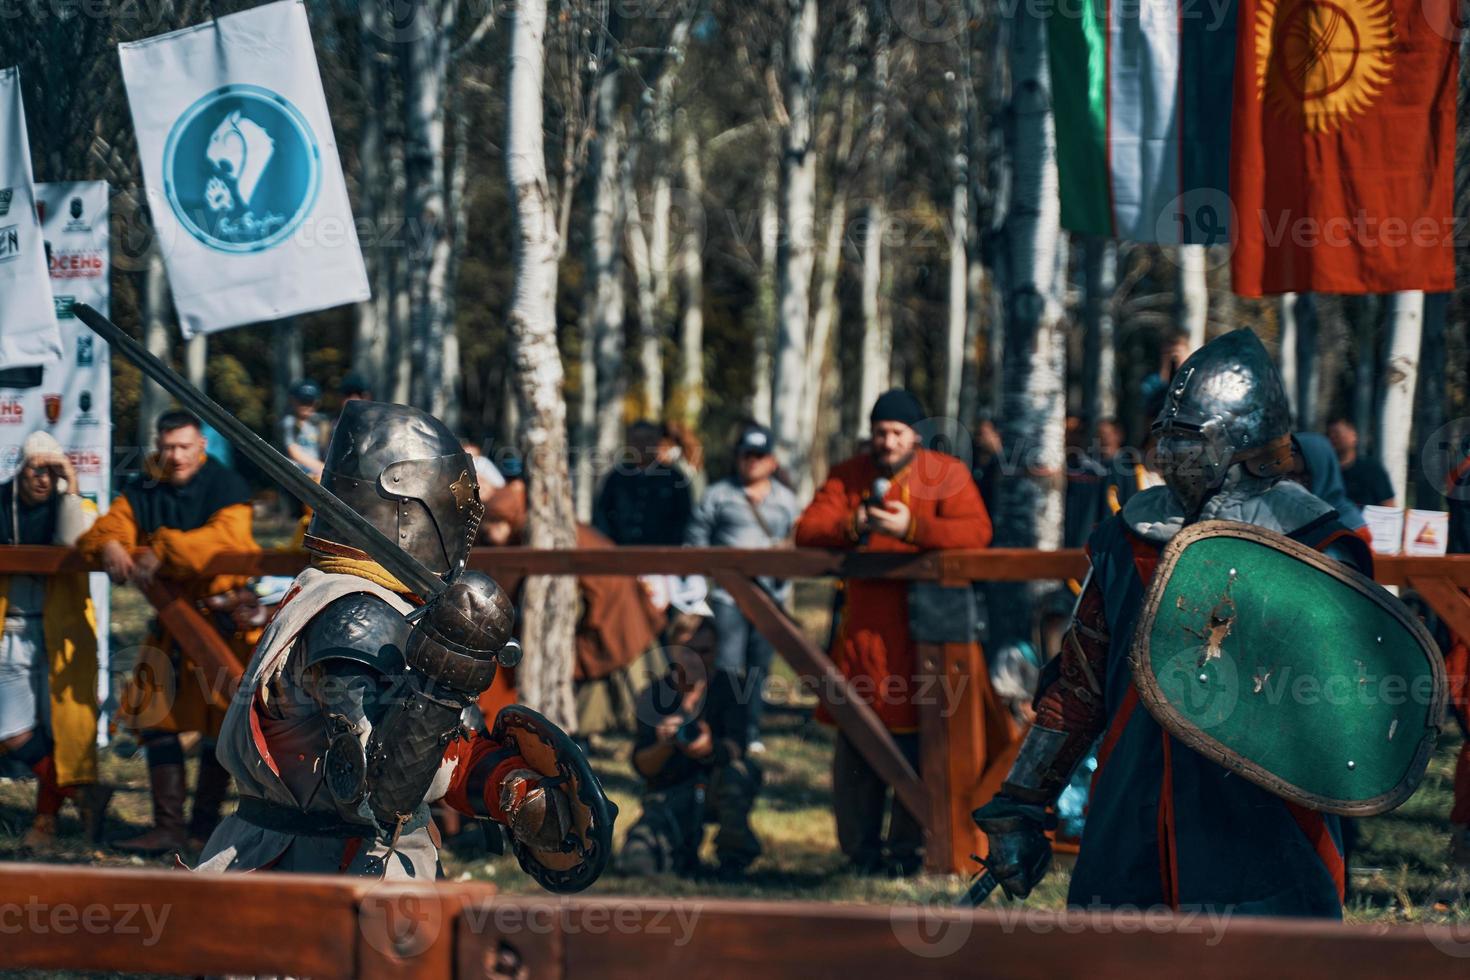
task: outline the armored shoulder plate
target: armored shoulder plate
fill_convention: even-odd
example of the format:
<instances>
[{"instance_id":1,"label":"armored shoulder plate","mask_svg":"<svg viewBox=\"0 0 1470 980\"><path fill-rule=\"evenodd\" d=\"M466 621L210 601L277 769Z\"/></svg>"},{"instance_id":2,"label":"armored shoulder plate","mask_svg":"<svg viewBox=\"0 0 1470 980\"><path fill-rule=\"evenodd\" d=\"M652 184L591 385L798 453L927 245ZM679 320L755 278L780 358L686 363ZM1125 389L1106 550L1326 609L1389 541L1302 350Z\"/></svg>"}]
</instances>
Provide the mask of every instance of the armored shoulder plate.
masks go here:
<instances>
[{"instance_id":1,"label":"armored shoulder plate","mask_svg":"<svg viewBox=\"0 0 1470 980\"><path fill-rule=\"evenodd\" d=\"M344 659L364 664L386 675L399 675L406 669L404 650L411 627L402 615L378 597L365 593L354 593L335 600L314 617L303 632L301 640L306 667L334 659Z\"/></svg>"}]
</instances>

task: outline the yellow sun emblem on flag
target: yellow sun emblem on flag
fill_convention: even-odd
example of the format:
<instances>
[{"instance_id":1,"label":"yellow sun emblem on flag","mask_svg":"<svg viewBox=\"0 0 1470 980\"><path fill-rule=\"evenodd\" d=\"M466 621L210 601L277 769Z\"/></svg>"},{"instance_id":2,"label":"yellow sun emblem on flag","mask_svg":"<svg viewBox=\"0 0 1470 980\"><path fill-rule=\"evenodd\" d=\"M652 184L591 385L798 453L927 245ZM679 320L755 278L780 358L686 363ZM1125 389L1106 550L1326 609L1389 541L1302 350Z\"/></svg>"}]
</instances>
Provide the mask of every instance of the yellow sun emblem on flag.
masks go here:
<instances>
[{"instance_id":1,"label":"yellow sun emblem on flag","mask_svg":"<svg viewBox=\"0 0 1470 980\"><path fill-rule=\"evenodd\" d=\"M1258 93L1279 116L1300 121L1308 133L1332 132L1373 105L1392 77L1395 24L1389 0L1261 0L1255 20Z\"/></svg>"}]
</instances>

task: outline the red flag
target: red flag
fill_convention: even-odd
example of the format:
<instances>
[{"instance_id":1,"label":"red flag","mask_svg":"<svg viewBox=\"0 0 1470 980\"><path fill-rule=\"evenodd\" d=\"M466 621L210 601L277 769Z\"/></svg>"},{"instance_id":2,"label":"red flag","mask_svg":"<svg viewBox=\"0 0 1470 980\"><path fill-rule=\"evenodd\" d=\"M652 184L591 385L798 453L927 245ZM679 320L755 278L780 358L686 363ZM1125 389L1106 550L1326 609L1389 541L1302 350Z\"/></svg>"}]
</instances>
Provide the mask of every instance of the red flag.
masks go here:
<instances>
[{"instance_id":1,"label":"red flag","mask_svg":"<svg viewBox=\"0 0 1470 980\"><path fill-rule=\"evenodd\" d=\"M1458 29L1452 0L1240 0L1232 133L1231 193L1236 210L1232 278L1235 292L1248 296L1285 292L1381 293L1405 290L1446 291L1454 289L1453 181Z\"/></svg>"}]
</instances>

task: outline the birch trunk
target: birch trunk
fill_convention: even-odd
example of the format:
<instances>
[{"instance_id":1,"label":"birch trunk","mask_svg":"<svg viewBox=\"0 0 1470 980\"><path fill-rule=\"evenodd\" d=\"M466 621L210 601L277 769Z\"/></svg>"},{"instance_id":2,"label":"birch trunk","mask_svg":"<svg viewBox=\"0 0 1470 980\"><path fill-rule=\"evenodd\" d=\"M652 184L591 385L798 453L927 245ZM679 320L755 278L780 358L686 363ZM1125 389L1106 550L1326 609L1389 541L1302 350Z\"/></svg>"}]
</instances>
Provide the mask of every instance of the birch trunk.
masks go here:
<instances>
[{"instance_id":1,"label":"birch trunk","mask_svg":"<svg viewBox=\"0 0 1470 980\"><path fill-rule=\"evenodd\" d=\"M759 223L759 267L756 286L756 299L752 311L752 328L753 344L752 365L753 377L750 416L759 423L769 425L772 414L772 343L775 333L776 310L776 269L780 222L777 201L778 176L774 164L766 173L761 192Z\"/></svg>"},{"instance_id":2,"label":"birch trunk","mask_svg":"<svg viewBox=\"0 0 1470 980\"><path fill-rule=\"evenodd\" d=\"M520 0L513 11L505 152L514 221L514 284L508 321L515 341L516 381L521 418L520 439L529 474L527 545L536 548L571 548L575 542L575 522L568 469L562 367L556 338L555 305L559 243L554 211L546 174L543 138L543 89L545 69L546 0ZM570 732L577 730L572 678L577 593L575 578L532 576L526 580L522 601L525 656L516 674L521 700Z\"/></svg>"},{"instance_id":3,"label":"birch trunk","mask_svg":"<svg viewBox=\"0 0 1470 980\"><path fill-rule=\"evenodd\" d=\"M830 389L829 379L834 372L841 374L832 355L832 340L838 316L838 286L843 246L847 229L848 199L854 176L853 153L858 108L859 70L867 37L867 8L859 3L852 8L845 60L839 83L842 92L836 116L835 139L829 133L820 143L831 146L831 196L825 221L826 232L817 264L815 307L813 313L810 348L804 380L801 429L811 437L814 454L821 437L820 415L825 392ZM804 497L812 488L813 467L809 467L798 495Z\"/></svg>"},{"instance_id":4,"label":"birch trunk","mask_svg":"<svg viewBox=\"0 0 1470 980\"><path fill-rule=\"evenodd\" d=\"M1378 457L1388 472L1398 504L1403 507L1408 501L1407 487L1416 390L1423 333L1424 295L1422 291L1402 291L1385 297L1384 323L1386 335L1386 361L1383 384L1381 440Z\"/></svg>"},{"instance_id":5,"label":"birch trunk","mask_svg":"<svg viewBox=\"0 0 1470 980\"><path fill-rule=\"evenodd\" d=\"M639 344L638 349L641 389L638 401L641 415L652 418L663 417L663 371L661 347L661 323L650 248L641 213L641 208L633 183L625 180L623 207L626 228L625 241L629 264L634 275Z\"/></svg>"},{"instance_id":6,"label":"birch trunk","mask_svg":"<svg viewBox=\"0 0 1470 980\"><path fill-rule=\"evenodd\" d=\"M445 309L450 243L446 213L444 109L449 44L458 3L450 0L442 5L421 0L438 29L419 31L399 46L403 81L406 189L405 220L413 243L408 253L410 286L413 378L411 388L412 402L431 414L443 417L449 400L445 375Z\"/></svg>"},{"instance_id":7,"label":"birch trunk","mask_svg":"<svg viewBox=\"0 0 1470 980\"><path fill-rule=\"evenodd\" d=\"M1295 429L1314 430L1318 426L1316 406L1317 342L1317 319L1313 295L1309 293L1286 293L1281 296L1278 311L1280 327L1279 345L1281 373L1291 406Z\"/></svg>"},{"instance_id":8,"label":"birch trunk","mask_svg":"<svg viewBox=\"0 0 1470 980\"><path fill-rule=\"evenodd\" d=\"M148 254L144 283L143 299L144 343L148 350L166 363L170 360L170 333L168 323L168 310L170 302L166 270L162 255L155 244ZM145 452L154 444L155 425L157 418L170 405L169 397L162 388L145 377L142 381L138 421L138 447Z\"/></svg>"},{"instance_id":9,"label":"birch trunk","mask_svg":"<svg viewBox=\"0 0 1470 980\"><path fill-rule=\"evenodd\" d=\"M208 338L208 334L196 334L186 342L185 351L186 377L192 385L201 391L207 392Z\"/></svg>"},{"instance_id":10,"label":"birch trunk","mask_svg":"<svg viewBox=\"0 0 1470 980\"><path fill-rule=\"evenodd\" d=\"M1416 395L1415 426L1417 453L1411 456L1415 505L1422 508L1433 509L1441 507L1445 488L1432 479L1425 467L1423 453L1436 449L1428 440L1446 424L1446 371L1434 367L1447 364L1446 327L1452 294L1440 292L1426 295L1424 301L1423 329L1420 362L1431 366L1431 370L1420 372Z\"/></svg>"},{"instance_id":11,"label":"birch trunk","mask_svg":"<svg viewBox=\"0 0 1470 980\"><path fill-rule=\"evenodd\" d=\"M369 281L373 283L373 296L357 305L354 312L352 364L354 370L371 380L375 393L386 390L382 374L386 349L386 308L383 302L382 250L380 236L385 170L383 164L384 143L381 112L373 110L381 107L384 94L382 72L377 60L381 10L378 4L370 2L360 5L359 80L364 102L359 139L358 165L359 183L357 214L368 230L363 250Z\"/></svg>"},{"instance_id":12,"label":"birch trunk","mask_svg":"<svg viewBox=\"0 0 1470 980\"><path fill-rule=\"evenodd\" d=\"M457 284L461 259L467 253L468 237L468 211L465 205L468 176L468 114L456 98L454 105L455 139L451 160L448 191L448 216L452 234L447 240L446 285L444 304L444 362L442 387L446 402L442 420L454 431L460 431L464 396L461 347L456 325L457 301Z\"/></svg>"},{"instance_id":13,"label":"birch trunk","mask_svg":"<svg viewBox=\"0 0 1470 980\"><path fill-rule=\"evenodd\" d=\"M860 292L862 343L856 411L859 427L865 424L869 412L877 398L888 386L891 342L881 305L883 264L882 259L883 228L886 218L881 200L875 199L867 205L862 228L862 266Z\"/></svg>"},{"instance_id":14,"label":"birch trunk","mask_svg":"<svg viewBox=\"0 0 1470 980\"><path fill-rule=\"evenodd\" d=\"M1007 272L1000 429L1007 456L1023 461L1026 469L999 483L995 540L998 545L1052 549L1059 547L1062 524L1061 464L1065 403L1064 370L1065 346L1056 294L1060 237L1058 183L1044 25L1038 14L1023 7L1013 23L1010 52L1013 79L1008 143L1011 161L1012 193L1002 233Z\"/></svg>"},{"instance_id":15,"label":"birch trunk","mask_svg":"<svg viewBox=\"0 0 1470 980\"><path fill-rule=\"evenodd\" d=\"M679 243L677 266L680 277L684 303L680 335L680 375L679 396L676 408L681 419L690 427L698 425L704 408L703 301L703 222L686 221ZM690 130L682 138L681 167L684 192L691 203L702 201L704 190L697 136Z\"/></svg>"},{"instance_id":16,"label":"birch trunk","mask_svg":"<svg viewBox=\"0 0 1470 980\"><path fill-rule=\"evenodd\" d=\"M1082 415L1091 432L1095 434L1097 425L1103 419L1116 417L1116 372L1113 307L1117 265L1116 247L1111 240L1089 235L1083 242L1083 277L1084 283L1082 388L1083 392Z\"/></svg>"},{"instance_id":17,"label":"birch trunk","mask_svg":"<svg viewBox=\"0 0 1470 980\"><path fill-rule=\"evenodd\" d=\"M951 196L950 235L948 265L948 297L945 335L943 417L959 420L966 351L968 284L968 240L969 204L968 174L963 154L957 154Z\"/></svg>"},{"instance_id":18,"label":"birch trunk","mask_svg":"<svg viewBox=\"0 0 1470 980\"><path fill-rule=\"evenodd\" d=\"M772 411L772 429L785 466L799 479L805 474L809 447L807 435L801 431L803 390L805 377L810 317L810 293L814 260L816 160L813 148L815 118L815 46L818 23L817 0L789 0L784 99L787 121L783 135L781 198L781 220L784 233L778 248L778 307Z\"/></svg>"},{"instance_id":19,"label":"birch trunk","mask_svg":"<svg viewBox=\"0 0 1470 980\"><path fill-rule=\"evenodd\" d=\"M405 150L400 139L388 156L390 186L388 198L396 203L395 213L389 226L393 232L392 247L385 257L388 268L388 299L389 350L387 399L397 403L409 403L411 396L411 384L413 379L412 348L413 303L408 272L411 238L402 210L405 203L407 182L406 175Z\"/></svg>"},{"instance_id":20,"label":"birch trunk","mask_svg":"<svg viewBox=\"0 0 1470 980\"><path fill-rule=\"evenodd\" d=\"M1179 245L1177 249L1176 314L1178 324L1188 332L1190 351L1196 350L1205 344L1209 309L1208 300L1206 251L1204 245Z\"/></svg>"},{"instance_id":21,"label":"birch trunk","mask_svg":"<svg viewBox=\"0 0 1470 980\"><path fill-rule=\"evenodd\" d=\"M623 369L624 339L623 240L623 200L622 196L623 128L617 113L618 75L610 74L599 81L597 134L592 161L593 196L589 232L589 296L593 303L592 320L595 366L595 447L599 470L605 466L617 450L623 436L623 403L627 384Z\"/></svg>"}]
</instances>

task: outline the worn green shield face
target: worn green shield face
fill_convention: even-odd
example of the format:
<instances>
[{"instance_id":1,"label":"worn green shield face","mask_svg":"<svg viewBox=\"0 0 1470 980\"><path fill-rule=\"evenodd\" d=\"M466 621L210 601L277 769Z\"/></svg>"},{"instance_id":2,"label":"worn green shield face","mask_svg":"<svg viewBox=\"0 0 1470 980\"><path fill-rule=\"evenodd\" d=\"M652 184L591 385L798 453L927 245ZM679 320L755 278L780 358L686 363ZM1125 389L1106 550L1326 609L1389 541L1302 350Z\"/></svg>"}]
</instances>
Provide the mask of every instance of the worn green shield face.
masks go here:
<instances>
[{"instance_id":1,"label":"worn green shield face","mask_svg":"<svg viewBox=\"0 0 1470 980\"><path fill-rule=\"evenodd\" d=\"M1315 809L1359 817L1384 812L1407 800L1424 774L1447 700L1443 659L1425 628L1394 597L1366 577L1285 536L1237 522L1207 521L1185 528L1165 548L1147 594L1131 650L1131 663L1141 702L1168 731L1186 745L1271 792Z\"/></svg>"}]
</instances>

